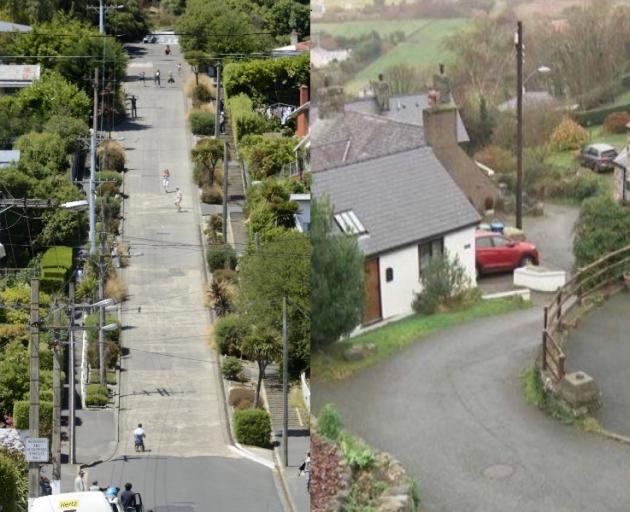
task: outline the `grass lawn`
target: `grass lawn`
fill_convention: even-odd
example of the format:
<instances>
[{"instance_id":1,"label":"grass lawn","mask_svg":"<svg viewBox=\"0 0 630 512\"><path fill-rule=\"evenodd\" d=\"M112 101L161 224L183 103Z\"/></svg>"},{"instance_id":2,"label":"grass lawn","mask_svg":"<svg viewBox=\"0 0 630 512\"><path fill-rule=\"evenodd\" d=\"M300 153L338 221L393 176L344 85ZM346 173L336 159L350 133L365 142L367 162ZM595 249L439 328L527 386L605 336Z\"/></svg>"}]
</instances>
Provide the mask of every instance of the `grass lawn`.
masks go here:
<instances>
[{"instance_id":1,"label":"grass lawn","mask_svg":"<svg viewBox=\"0 0 630 512\"><path fill-rule=\"evenodd\" d=\"M329 381L345 379L357 371L371 366L432 333L473 319L506 313L512 311L529 307L530 303L517 299L480 300L468 309L431 315L414 315L331 346L328 350L313 352L311 361L312 367L312 375L315 380ZM371 343L377 346L375 353L360 361L347 362L343 357L343 352L352 346L366 345Z\"/></svg>"},{"instance_id":2,"label":"grass lawn","mask_svg":"<svg viewBox=\"0 0 630 512\"><path fill-rule=\"evenodd\" d=\"M349 21L337 23L314 23L312 26L312 33L325 32L334 36L342 36L350 38L356 38L374 31L378 33L383 38L396 31L402 31L408 36L420 28L428 24L432 20L426 19L417 19L413 20L383 20Z\"/></svg>"},{"instance_id":3,"label":"grass lawn","mask_svg":"<svg viewBox=\"0 0 630 512\"><path fill-rule=\"evenodd\" d=\"M95 384L100 382L100 375L98 369L94 369L90 371L89 379L89 383ZM116 371L108 370L106 373L106 378L107 384L112 385L116 385Z\"/></svg>"},{"instance_id":4,"label":"grass lawn","mask_svg":"<svg viewBox=\"0 0 630 512\"><path fill-rule=\"evenodd\" d=\"M603 133L602 125L596 125L591 127L587 128L590 138L589 143L598 143L600 142L607 143L613 146L619 151L628 143L628 138L626 134L611 134ZM558 151L551 153L547 158L547 162L564 168L572 168L578 165L577 158L579 151L567 150L569 151Z\"/></svg>"},{"instance_id":5,"label":"grass lawn","mask_svg":"<svg viewBox=\"0 0 630 512\"><path fill-rule=\"evenodd\" d=\"M356 77L344 86L347 94L354 95L371 81L377 79L379 73L383 72L388 67L399 64L407 64L422 70L434 66L437 73L437 64L442 63L448 65L452 57L442 46L443 39L468 23L468 19L458 19L430 20L422 20L424 24L420 26L405 42L399 44L358 73Z\"/></svg>"}]
</instances>

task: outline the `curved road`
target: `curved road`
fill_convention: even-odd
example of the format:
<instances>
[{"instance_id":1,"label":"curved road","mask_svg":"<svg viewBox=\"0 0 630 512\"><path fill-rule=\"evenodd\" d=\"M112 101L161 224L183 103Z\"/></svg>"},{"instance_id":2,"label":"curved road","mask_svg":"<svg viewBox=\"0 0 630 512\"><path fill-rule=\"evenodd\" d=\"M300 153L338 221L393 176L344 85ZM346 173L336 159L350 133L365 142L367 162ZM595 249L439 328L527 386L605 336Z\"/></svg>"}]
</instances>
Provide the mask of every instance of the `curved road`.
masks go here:
<instances>
[{"instance_id":1,"label":"curved road","mask_svg":"<svg viewBox=\"0 0 630 512\"><path fill-rule=\"evenodd\" d=\"M532 309L476 321L455 327L430 337L370 369L339 383L316 382L314 397L316 410L327 402L336 403L349 429L374 445L397 456L420 483L425 507L427 511L470 512L513 511L526 512L627 511L630 500L630 448L560 424L524 401L520 376L533 360L540 339L541 309Z\"/></svg>"}]
</instances>

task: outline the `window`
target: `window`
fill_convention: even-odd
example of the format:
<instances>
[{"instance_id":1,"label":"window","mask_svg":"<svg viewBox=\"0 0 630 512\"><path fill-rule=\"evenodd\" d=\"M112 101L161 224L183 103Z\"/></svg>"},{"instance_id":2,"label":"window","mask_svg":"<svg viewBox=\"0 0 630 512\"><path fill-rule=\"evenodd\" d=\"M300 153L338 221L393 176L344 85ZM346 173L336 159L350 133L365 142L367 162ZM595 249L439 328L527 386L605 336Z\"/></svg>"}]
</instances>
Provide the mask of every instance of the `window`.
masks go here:
<instances>
[{"instance_id":1,"label":"window","mask_svg":"<svg viewBox=\"0 0 630 512\"><path fill-rule=\"evenodd\" d=\"M429 265L433 259L442 257L444 253L444 243L443 238L439 238L423 243L418 246L419 256L419 274L422 275L422 273Z\"/></svg>"},{"instance_id":2,"label":"window","mask_svg":"<svg viewBox=\"0 0 630 512\"><path fill-rule=\"evenodd\" d=\"M480 237L476 239L476 247L479 248L489 248L493 247L491 237L486 236L484 237Z\"/></svg>"},{"instance_id":3,"label":"window","mask_svg":"<svg viewBox=\"0 0 630 512\"><path fill-rule=\"evenodd\" d=\"M496 237L491 237L493 238L493 242L495 247L505 247L508 245L508 241L504 238L500 236L494 236Z\"/></svg>"},{"instance_id":4,"label":"window","mask_svg":"<svg viewBox=\"0 0 630 512\"><path fill-rule=\"evenodd\" d=\"M335 220L342 232L348 235L362 235L367 233L366 229L352 210L341 212L334 215Z\"/></svg>"},{"instance_id":5,"label":"window","mask_svg":"<svg viewBox=\"0 0 630 512\"><path fill-rule=\"evenodd\" d=\"M393 281L393 270L390 266L390 268L387 268L385 274L386 278L386 282L390 282Z\"/></svg>"}]
</instances>

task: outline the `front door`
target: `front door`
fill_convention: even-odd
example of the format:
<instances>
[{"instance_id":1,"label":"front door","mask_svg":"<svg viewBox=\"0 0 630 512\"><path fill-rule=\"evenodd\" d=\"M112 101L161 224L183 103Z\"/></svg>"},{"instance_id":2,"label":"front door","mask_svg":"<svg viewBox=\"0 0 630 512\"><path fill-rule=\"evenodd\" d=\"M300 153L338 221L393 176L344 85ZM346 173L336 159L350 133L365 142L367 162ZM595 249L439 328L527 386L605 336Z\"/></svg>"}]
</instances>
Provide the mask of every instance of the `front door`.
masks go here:
<instances>
[{"instance_id":1,"label":"front door","mask_svg":"<svg viewBox=\"0 0 630 512\"><path fill-rule=\"evenodd\" d=\"M378 258L368 260L365 264L366 272L366 305L364 313L363 324L365 325L380 320L382 317L380 290L380 281L379 262Z\"/></svg>"}]
</instances>

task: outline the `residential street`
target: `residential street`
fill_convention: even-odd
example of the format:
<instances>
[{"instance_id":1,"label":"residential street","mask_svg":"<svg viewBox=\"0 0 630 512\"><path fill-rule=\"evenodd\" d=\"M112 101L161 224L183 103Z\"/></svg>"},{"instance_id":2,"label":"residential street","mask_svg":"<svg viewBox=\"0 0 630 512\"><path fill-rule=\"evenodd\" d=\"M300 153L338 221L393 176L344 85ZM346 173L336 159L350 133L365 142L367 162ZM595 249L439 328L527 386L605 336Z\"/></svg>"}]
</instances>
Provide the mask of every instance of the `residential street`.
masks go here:
<instances>
[{"instance_id":1,"label":"residential street","mask_svg":"<svg viewBox=\"0 0 630 512\"><path fill-rule=\"evenodd\" d=\"M196 187L192 183L189 161L190 139L186 126L185 101L176 67L177 62L184 62L176 45L170 57L164 56L164 46L157 44L132 47L126 92L137 97L138 119L123 124L115 135L123 137L128 159L125 186L126 193L124 239L131 247L130 266L121 272L129 287L129 300L123 304L123 353L120 389L119 442L113 459L90 469L89 479L120 486L129 480L143 496L146 510L178 512L233 511L255 510L275 512L282 510L272 472L267 467L237 456L230 449L216 355L204 339L210 320L204 305L203 252L200 245L199 210ZM134 452L132 431L141 422L147 433L147 452L138 458ZM170 169L171 181L168 194L161 189L160 176L164 168ZM183 190L182 211L178 213L174 203L176 186ZM151 78L158 68L161 72L161 87L155 86ZM175 76L175 87L166 83L169 71ZM147 77L146 85L136 78L144 70Z\"/></svg>"},{"instance_id":2,"label":"residential street","mask_svg":"<svg viewBox=\"0 0 630 512\"><path fill-rule=\"evenodd\" d=\"M316 412L326 401L336 403L349 429L377 447L395 454L421 484L424 505L428 511L498 511L538 512L545 510L564 512L604 510L625 512L630 495L627 483L630 449L626 446L563 425L525 402L520 375L532 362L540 342L542 311L537 308L476 321L443 331L420 342L369 370L337 384L315 383L317 391L314 395ZM614 310L601 309L601 320L611 325L617 317Z\"/></svg>"}]
</instances>

